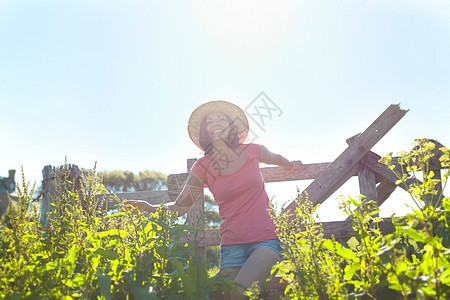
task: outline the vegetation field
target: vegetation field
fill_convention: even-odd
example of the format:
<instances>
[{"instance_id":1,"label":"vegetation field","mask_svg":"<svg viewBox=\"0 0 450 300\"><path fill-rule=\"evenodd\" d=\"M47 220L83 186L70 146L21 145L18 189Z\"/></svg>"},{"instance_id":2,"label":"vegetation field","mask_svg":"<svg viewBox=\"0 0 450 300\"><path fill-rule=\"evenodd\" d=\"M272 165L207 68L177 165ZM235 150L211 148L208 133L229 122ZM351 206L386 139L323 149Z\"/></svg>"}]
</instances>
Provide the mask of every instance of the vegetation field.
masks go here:
<instances>
[{"instance_id":1,"label":"vegetation field","mask_svg":"<svg viewBox=\"0 0 450 300\"><path fill-rule=\"evenodd\" d=\"M194 238L199 231L177 221L177 216L163 209L151 215L135 214L125 206L113 214L95 198L96 193L104 192L100 177L93 170L84 175L81 190L75 190L65 174L60 177L48 228L39 228L39 214L32 204L33 189L22 175L22 184L17 187L19 200L16 205L10 205L7 215L0 222L0 299L222 299L225 290L237 289L237 284L208 270L205 258L194 256L194 245L182 241ZM410 183L407 188L416 206L413 213L403 217L391 217L396 231L383 237L377 225L383 220L377 217L378 209L374 201L360 197L356 199L344 196L341 200L341 209L351 217L355 236L350 242L324 238L322 226L313 219L315 209L307 200L297 196L298 207L295 212L272 213L284 251L285 259L273 268L273 275L279 276L287 284L282 297L286 299L450 299L450 200L442 194L438 184L446 185L450 163L449 149L441 148L440 161L444 170L441 180L437 180L429 167L429 161L433 156L434 144L426 140L418 140L414 151L401 153L398 161L393 162L391 154L381 159L398 177L397 185ZM255 284L244 293L251 299L265 299L271 296L261 285Z\"/></svg>"}]
</instances>

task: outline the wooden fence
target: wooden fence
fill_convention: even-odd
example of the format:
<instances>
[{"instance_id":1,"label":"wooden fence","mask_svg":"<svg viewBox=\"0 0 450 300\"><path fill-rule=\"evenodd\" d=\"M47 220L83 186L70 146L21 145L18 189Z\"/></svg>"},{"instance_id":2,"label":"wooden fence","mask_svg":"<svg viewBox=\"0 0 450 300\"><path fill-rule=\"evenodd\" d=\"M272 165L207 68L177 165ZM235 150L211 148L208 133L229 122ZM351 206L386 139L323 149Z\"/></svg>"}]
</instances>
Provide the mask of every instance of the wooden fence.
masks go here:
<instances>
[{"instance_id":1,"label":"wooden fence","mask_svg":"<svg viewBox=\"0 0 450 300\"><path fill-rule=\"evenodd\" d=\"M397 187L395 183L397 179L391 170L384 165L378 162L381 157L370 150L408 111L402 110L399 105L390 105L365 131L352 137L347 140L348 147L332 162L305 164L306 171L288 171L280 167L269 167L261 168L262 175L266 183L275 182L307 180L314 180L302 193L308 196L313 205L321 204L353 176L358 176L360 190L360 194L365 195L367 199L376 200L379 205L383 204ZM114 194L123 199L143 200L153 204L165 203L174 201L180 193L188 177L189 172L196 159L187 159L187 173L168 175L168 190L154 191ZM203 218L204 210L204 195L203 192L186 215L188 224L200 230L195 242L197 246L197 255L205 255L207 246L220 245L219 229L205 230ZM322 222L324 236L329 238L333 236L338 240L346 240L353 236L351 220L342 221ZM440 167L438 148L443 146L435 140L437 145L435 154L430 163L430 169L434 171L436 179L440 179ZM381 231L385 234L392 232L394 228L389 217L379 224ZM296 205L293 201L286 209L293 209ZM394 157L393 161L397 168L401 168ZM106 194L100 196L109 197L112 195ZM432 198L427 201L436 201ZM398 187L405 189L402 185ZM275 289L279 289L275 284ZM441 189L440 185L436 188Z\"/></svg>"},{"instance_id":2,"label":"wooden fence","mask_svg":"<svg viewBox=\"0 0 450 300\"><path fill-rule=\"evenodd\" d=\"M359 177L360 193L369 199L376 200L380 206L396 188L395 181L397 180L392 172L386 166L377 162L381 157L370 150L408 111L400 109L399 105L391 105L362 133L347 139L348 147L334 162L304 164L306 171L287 171L281 167L269 167L261 168L262 175L266 183L277 182L307 180L315 180L302 192L308 195L310 201L315 205L322 203L354 175ZM143 200L153 204L173 202L180 193L188 177L188 173L196 159L187 159L187 173L168 175L168 190L130 193L123 193L115 194L122 199L128 199ZM204 212L204 195L201 195L187 214L187 220L190 225L199 229L200 233L197 237L197 255L205 255L205 247L220 245L219 229L213 229L205 230L202 216ZM347 239L354 235L350 220L341 221L322 222L325 237L333 236L337 239ZM394 229L390 219L385 219L380 225L382 232L389 233ZM286 208L291 209L295 207L294 201ZM437 177L441 172L436 172Z\"/></svg>"},{"instance_id":3,"label":"wooden fence","mask_svg":"<svg viewBox=\"0 0 450 300\"><path fill-rule=\"evenodd\" d=\"M0 218L7 210L7 208L9 204L9 199L17 201L17 197L15 196L11 196L10 194L14 192L16 183L15 182L15 175L16 171L14 170L9 170L8 173L8 177L1 177L0 175Z\"/></svg>"}]
</instances>

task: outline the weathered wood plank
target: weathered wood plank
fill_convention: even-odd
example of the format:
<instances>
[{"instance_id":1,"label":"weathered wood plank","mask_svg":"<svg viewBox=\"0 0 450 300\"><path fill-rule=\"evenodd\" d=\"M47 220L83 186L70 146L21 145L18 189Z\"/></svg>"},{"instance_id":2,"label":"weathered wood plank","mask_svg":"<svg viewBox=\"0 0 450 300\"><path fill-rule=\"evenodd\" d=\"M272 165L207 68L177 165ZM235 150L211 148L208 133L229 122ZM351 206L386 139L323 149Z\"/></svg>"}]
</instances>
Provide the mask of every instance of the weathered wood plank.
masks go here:
<instances>
[{"instance_id":1,"label":"weathered wood plank","mask_svg":"<svg viewBox=\"0 0 450 300\"><path fill-rule=\"evenodd\" d=\"M435 175L431 179L435 179L440 181L436 184L435 189L438 193L435 195L430 195L430 199L429 200L435 208L438 204L438 201L442 194L441 169L442 168L441 163L439 159L442 155L443 153L438 149L444 147L442 144L435 140L429 140L435 144L435 148L433 151L433 156L430 160L429 164L429 168L434 174Z\"/></svg>"},{"instance_id":2,"label":"weathered wood plank","mask_svg":"<svg viewBox=\"0 0 450 300\"><path fill-rule=\"evenodd\" d=\"M371 170L366 167L363 162L364 158L359 162L359 169L358 178L360 189L360 194L365 196L366 199L378 201L378 190L376 184L384 178L375 173ZM349 145L355 141L360 134L360 132L352 137L346 140L347 144Z\"/></svg>"},{"instance_id":3,"label":"weathered wood plank","mask_svg":"<svg viewBox=\"0 0 450 300\"><path fill-rule=\"evenodd\" d=\"M394 191L396 189L397 185L389 180L383 177L377 187L377 202L378 206L381 206Z\"/></svg>"},{"instance_id":4,"label":"weathered wood plank","mask_svg":"<svg viewBox=\"0 0 450 300\"><path fill-rule=\"evenodd\" d=\"M379 155L370 151L366 156L364 162L366 166L376 173L390 181L395 184L398 179L394 173L385 165L378 162L382 158ZM417 182L421 183L421 181L417 179L413 180L409 178L405 183L409 186L414 183ZM400 164L394 163L395 171L401 174ZM408 189L402 184L398 186L406 191Z\"/></svg>"},{"instance_id":5,"label":"weathered wood plank","mask_svg":"<svg viewBox=\"0 0 450 300\"><path fill-rule=\"evenodd\" d=\"M311 164L303 164L302 166L307 169L303 171L301 170L289 171L281 167L265 167L261 168L261 172L265 182L267 183L270 182L291 181L300 180L308 180L317 178L324 170L328 168L331 163L315 163Z\"/></svg>"},{"instance_id":6,"label":"weathered wood plank","mask_svg":"<svg viewBox=\"0 0 450 300\"><path fill-rule=\"evenodd\" d=\"M390 129L405 115L407 111L400 109L399 105L391 105L360 135L348 147L340 156L305 189L304 193L308 194L309 198L313 205L320 204L333 193L329 192L336 187L336 185L341 179L345 175L351 170ZM288 207L288 209L294 209L296 205L293 201Z\"/></svg>"},{"instance_id":7,"label":"weathered wood plank","mask_svg":"<svg viewBox=\"0 0 450 300\"><path fill-rule=\"evenodd\" d=\"M429 169L432 170L438 170L442 169L440 158L443 154L444 153L440 150L439 149L445 146L438 141L433 139L427 139L431 142L435 144L435 147L433 151L432 150L433 155L434 156L430 158L429 163Z\"/></svg>"},{"instance_id":8,"label":"weathered wood plank","mask_svg":"<svg viewBox=\"0 0 450 300\"><path fill-rule=\"evenodd\" d=\"M374 172L370 169L363 163L364 159L364 158L360 161L359 165L358 182L359 180L360 194L364 196L365 196L365 200L372 200L377 201L377 200L376 177ZM346 219L348 220L351 218L349 217Z\"/></svg>"},{"instance_id":9,"label":"weathered wood plank","mask_svg":"<svg viewBox=\"0 0 450 300\"><path fill-rule=\"evenodd\" d=\"M168 203L176 200L176 199L181 192L187 180L189 173L180 173L178 174L172 174L168 175L167 180L168 190L135 192L120 193L116 193L119 199L136 200L143 200L153 204ZM302 165L308 170L304 171L287 171L281 167L268 167L260 168L265 182L293 181L298 180L307 180L316 178L320 173L328 167L332 163L315 163L311 164L306 164ZM114 197L114 194L100 194L95 197L104 198L110 198Z\"/></svg>"},{"instance_id":10,"label":"weathered wood plank","mask_svg":"<svg viewBox=\"0 0 450 300\"><path fill-rule=\"evenodd\" d=\"M286 170L282 167L266 167L260 168L263 178L266 183L286 181L307 180L315 179L322 172L328 168L331 163L327 162L325 163L321 163L303 164L302 166L307 169L304 171L290 171ZM169 197L174 200L175 200L178 195L181 191L188 177L188 173L180 173L178 174L174 174L168 175L168 183Z\"/></svg>"},{"instance_id":11,"label":"weathered wood plank","mask_svg":"<svg viewBox=\"0 0 450 300\"><path fill-rule=\"evenodd\" d=\"M41 206L40 225L43 229L49 225L49 219L53 217L55 210L52 204L56 198L57 199L56 195L58 192L58 186L63 185L75 191L79 191L81 186L80 184L82 176L82 170L76 165L70 164L66 164L58 167L49 165L43 167L42 172L43 176Z\"/></svg>"},{"instance_id":12,"label":"weathered wood plank","mask_svg":"<svg viewBox=\"0 0 450 300\"><path fill-rule=\"evenodd\" d=\"M328 193L324 194L325 200L335 192L353 176L357 176L358 172L358 165L355 165L343 175L341 177L334 185L329 187L327 192ZM304 191L301 195L307 195L309 200L311 201L311 198L308 193Z\"/></svg>"},{"instance_id":13,"label":"weathered wood plank","mask_svg":"<svg viewBox=\"0 0 450 300\"><path fill-rule=\"evenodd\" d=\"M359 179L360 194L365 196L367 200L372 200L377 201L377 197L376 182L375 173L370 169L362 162L360 162L359 166L358 181Z\"/></svg>"},{"instance_id":14,"label":"weathered wood plank","mask_svg":"<svg viewBox=\"0 0 450 300\"><path fill-rule=\"evenodd\" d=\"M326 222L322 223L323 227L324 237L326 238L330 238L333 236L337 239L341 239L345 240L350 238L354 236L354 231L352 227L352 223L351 220L346 220L344 221ZM392 223L391 218L382 218L382 222L378 223L380 229L383 235L388 234L394 232L394 227Z\"/></svg>"},{"instance_id":15,"label":"weathered wood plank","mask_svg":"<svg viewBox=\"0 0 450 300\"><path fill-rule=\"evenodd\" d=\"M438 206L438 202L442 194L442 190L441 173L440 169L432 169L433 175L432 179L438 180L440 181L436 184L435 189L437 192L437 194L435 195L430 195L430 199L429 200L434 207L436 207Z\"/></svg>"}]
</instances>

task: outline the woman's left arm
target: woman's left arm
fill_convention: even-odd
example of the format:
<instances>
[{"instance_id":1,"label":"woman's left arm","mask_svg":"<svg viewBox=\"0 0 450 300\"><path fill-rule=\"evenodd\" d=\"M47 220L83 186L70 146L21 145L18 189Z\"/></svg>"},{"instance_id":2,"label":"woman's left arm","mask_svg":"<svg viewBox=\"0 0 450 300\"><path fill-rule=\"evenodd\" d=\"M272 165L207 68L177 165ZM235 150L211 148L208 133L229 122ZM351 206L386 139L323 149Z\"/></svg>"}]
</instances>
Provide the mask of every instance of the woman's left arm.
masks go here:
<instances>
[{"instance_id":1,"label":"woman's left arm","mask_svg":"<svg viewBox=\"0 0 450 300\"><path fill-rule=\"evenodd\" d=\"M281 166L289 170L306 170L305 168L300 165L302 165L301 161L291 161L279 154L272 153L272 152L268 150L265 146L261 145L261 157L260 162L268 164L272 164L276 165Z\"/></svg>"}]
</instances>

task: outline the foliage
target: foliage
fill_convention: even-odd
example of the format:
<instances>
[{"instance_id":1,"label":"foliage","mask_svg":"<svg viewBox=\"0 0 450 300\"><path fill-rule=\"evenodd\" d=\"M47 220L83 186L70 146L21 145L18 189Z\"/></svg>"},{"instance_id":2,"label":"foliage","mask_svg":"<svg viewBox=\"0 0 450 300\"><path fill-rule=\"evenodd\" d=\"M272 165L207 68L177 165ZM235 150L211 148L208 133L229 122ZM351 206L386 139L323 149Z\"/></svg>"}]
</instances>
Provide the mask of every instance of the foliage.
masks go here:
<instances>
[{"instance_id":1,"label":"foliage","mask_svg":"<svg viewBox=\"0 0 450 300\"><path fill-rule=\"evenodd\" d=\"M300 193L295 200L297 205L295 213L284 209L275 219L277 230L284 252L285 260L278 264L274 270L279 270L284 280L288 283L285 293L287 298L294 299L300 298L305 299L327 299L332 296L340 294L340 288L339 284L340 280L343 276L340 266L342 260L339 256L327 251L325 244L334 242L324 238L321 224L315 223L313 215L315 209L307 199L304 202Z\"/></svg>"},{"instance_id":2,"label":"foliage","mask_svg":"<svg viewBox=\"0 0 450 300\"><path fill-rule=\"evenodd\" d=\"M409 297L440 299L450 299L450 255L449 246L450 230L449 226L450 214L450 199L443 196L442 191L436 188L441 181L434 178L434 172L430 170L430 161L434 155L435 144L425 139L417 139L415 149L409 153L402 152L397 162L402 172L397 172L392 161L392 153L382 159L396 175L400 179L396 183L405 185L409 180L412 184L405 186L418 208L411 214L396 222L395 233L389 238L386 251L390 251L390 261L384 264L388 271L387 279L391 288L400 292L405 300ZM447 169L443 176L444 189L448 178L448 169L450 165L449 148L440 148L443 154L440 158L442 167ZM419 172L422 172L423 182L418 179Z\"/></svg>"},{"instance_id":3,"label":"foliage","mask_svg":"<svg viewBox=\"0 0 450 300\"><path fill-rule=\"evenodd\" d=\"M108 190L112 193L143 191L159 190L167 188L167 176L160 172L147 170L139 172L139 174L135 174L130 171L114 170L116 171L106 171L99 173L103 178L103 183Z\"/></svg>"},{"instance_id":4,"label":"foliage","mask_svg":"<svg viewBox=\"0 0 450 300\"><path fill-rule=\"evenodd\" d=\"M356 241L351 248L346 242L323 238L321 225L314 222L312 216L314 209L308 201L299 196L296 200L298 206L295 212L283 212L275 217L278 233L284 248L285 260L274 267L273 272L279 271L287 286L284 298L295 299L450 299L450 234L449 223L450 199L444 196L439 188L440 181L430 169L430 160L434 155L434 143L424 139L416 140L416 146L412 152L401 152L397 161L390 154L379 161L389 166L399 179L396 183L405 187L417 206L413 213L401 218L391 217L396 231L383 237L377 225L383 220L377 217L378 209L374 201L368 201L362 196L356 199L349 197L343 199L341 207L351 219ZM440 162L443 168L447 168L443 175L442 184L447 182L450 163L449 149L441 148ZM421 175L423 182L417 178Z\"/></svg>"},{"instance_id":5,"label":"foliage","mask_svg":"<svg viewBox=\"0 0 450 300\"><path fill-rule=\"evenodd\" d=\"M71 182L64 179L58 182L54 211L50 220L51 228L45 232L40 231L38 224L39 216L36 211L29 211L33 191L22 177L22 186L17 188L20 201L17 207L9 210L9 222L0 228L0 298L13 299L186 299L208 299L209 295L236 286L224 278L208 277L205 258L193 257L193 249L181 240L190 234L195 234L195 229L177 222L177 216L169 211L162 209L151 215L135 214L123 207L116 213L110 215L95 196L101 186L95 172L86 175L82 183L81 192L75 191Z\"/></svg>"},{"instance_id":6,"label":"foliage","mask_svg":"<svg viewBox=\"0 0 450 300\"><path fill-rule=\"evenodd\" d=\"M198 234L194 229L177 221L177 216L164 209L150 215L134 214L122 207L116 214L109 214L94 195L102 190L98 177L94 172L86 175L82 182L81 192L74 191L67 177L59 183L49 232L41 232L38 225L39 213L29 209L34 187L30 187L22 175L22 186L17 188L19 201L16 206L10 207L7 221L0 228L0 298L5 299L161 299L206 299L220 297L224 289L236 289L238 285L222 277L212 276L206 271L207 261L193 256L194 249L182 241L189 235ZM417 140L415 149L409 153L403 152L397 160L390 154L381 160L398 176L397 184L405 187L416 204L414 212L403 217L392 216L394 232L383 237L379 229L378 208L374 201L367 200L362 196L356 198L344 197L340 207L349 215L355 235L353 243L325 238L322 227L313 217L315 209L308 200L300 195L296 198L297 208L293 211L284 211L274 218L286 259L273 268L287 285L283 296L287 299L450 299L450 293L450 199L444 196L440 187L447 182L450 163L450 150L441 147L440 163L446 170L440 183L429 166L436 152L433 144L426 140ZM268 298L268 293L254 283L245 293L251 299Z\"/></svg>"}]
</instances>

